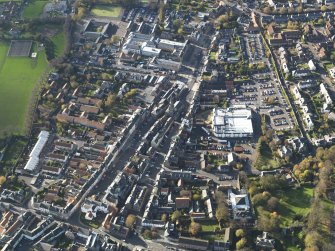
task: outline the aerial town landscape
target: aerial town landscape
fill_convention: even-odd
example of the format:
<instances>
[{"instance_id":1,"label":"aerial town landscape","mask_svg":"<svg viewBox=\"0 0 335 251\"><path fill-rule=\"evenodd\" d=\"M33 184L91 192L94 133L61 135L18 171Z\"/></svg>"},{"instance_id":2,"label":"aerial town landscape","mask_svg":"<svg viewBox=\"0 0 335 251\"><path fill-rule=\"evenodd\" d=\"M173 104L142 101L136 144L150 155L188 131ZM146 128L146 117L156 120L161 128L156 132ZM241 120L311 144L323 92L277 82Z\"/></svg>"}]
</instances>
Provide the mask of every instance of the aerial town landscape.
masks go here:
<instances>
[{"instance_id":1,"label":"aerial town landscape","mask_svg":"<svg viewBox=\"0 0 335 251\"><path fill-rule=\"evenodd\" d=\"M244 250L335 251L335 0L30 0L0 0L0 251L30 251L83 250L98 251L153 250L211 250L215 251Z\"/></svg>"}]
</instances>

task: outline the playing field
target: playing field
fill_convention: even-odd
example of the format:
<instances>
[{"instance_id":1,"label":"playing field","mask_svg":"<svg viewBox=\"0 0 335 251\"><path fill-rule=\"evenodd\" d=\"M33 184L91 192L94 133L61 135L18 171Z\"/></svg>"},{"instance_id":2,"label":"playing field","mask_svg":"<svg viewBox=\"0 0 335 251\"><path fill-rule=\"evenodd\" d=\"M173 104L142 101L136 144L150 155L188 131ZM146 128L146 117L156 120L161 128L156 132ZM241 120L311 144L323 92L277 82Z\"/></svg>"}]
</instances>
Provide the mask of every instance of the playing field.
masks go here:
<instances>
[{"instance_id":1,"label":"playing field","mask_svg":"<svg viewBox=\"0 0 335 251\"><path fill-rule=\"evenodd\" d=\"M57 57L61 55L62 55L63 52L65 47L65 38L64 33L61 29L55 36L51 37L51 41L54 43L55 47L55 56Z\"/></svg>"},{"instance_id":2,"label":"playing field","mask_svg":"<svg viewBox=\"0 0 335 251\"><path fill-rule=\"evenodd\" d=\"M107 17L113 17L115 18L120 16L121 15L122 7L118 6L109 6L102 5L94 7L91 11L91 13L96 16Z\"/></svg>"},{"instance_id":3,"label":"playing field","mask_svg":"<svg viewBox=\"0 0 335 251\"><path fill-rule=\"evenodd\" d=\"M23 135L25 132L26 127L25 123L30 101L34 87L46 69L47 63L44 51L38 52L38 57L34 60L28 57L7 57L9 45L7 44L0 43L0 136L3 136L4 132Z\"/></svg>"},{"instance_id":4,"label":"playing field","mask_svg":"<svg viewBox=\"0 0 335 251\"><path fill-rule=\"evenodd\" d=\"M291 189L287 191L276 194L276 197L280 199L278 211L281 217L281 225L287 227L292 225L296 217L306 217L310 210L310 206L311 200L313 196L313 189L308 187L302 187L298 189Z\"/></svg>"},{"instance_id":5,"label":"playing field","mask_svg":"<svg viewBox=\"0 0 335 251\"><path fill-rule=\"evenodd\" d=\"M43 13L44 6L48 3L48 1L38 0L34 0L36 1L29 2L29 3L24 9L23 13L23 17L28 19L37 18Z\"/></svg>"}]
</instances>

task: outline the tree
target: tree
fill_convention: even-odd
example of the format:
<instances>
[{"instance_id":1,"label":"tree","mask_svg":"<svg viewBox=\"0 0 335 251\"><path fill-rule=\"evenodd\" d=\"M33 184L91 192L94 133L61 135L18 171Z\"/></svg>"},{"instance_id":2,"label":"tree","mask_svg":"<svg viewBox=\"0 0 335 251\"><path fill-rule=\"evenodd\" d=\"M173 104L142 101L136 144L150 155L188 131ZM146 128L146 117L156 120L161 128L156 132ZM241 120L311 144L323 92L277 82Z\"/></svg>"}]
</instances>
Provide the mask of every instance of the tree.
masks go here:
<instances>
[{"instance_id":1,"label":"tree","mask_svg":"<svg viewBox=\"0 0 335 251\"><path fill-rule=\"evenodd\" d=\"M321 5L321 11L325 12L326 11L328 10L327 6L323 5L322 7Z\"/></svg>"},{"instance_id":2,"label":"tree","mask_svg":"<svg viewBox=\"0 0 335 251\"><path fill-rule=\"evenodd\" d=\"M263 11L265 14L270 14L272 11L271 7L268 7L268 6L264 8Z\"/></svg>"},{"instance_id":3,"label":"tree","mask_svg":"<svg viewBox=\"0 0 335 251\"><path fill-rule=\"evenodd\" d=\"M252 202L255 207L258 206L264 206L268 199L269 199L271 195L267 192L262 192L264 193L259 193L254 195L251 200L252 200Z\"/></svg>"},{"instance_id":4,"label":"tree","mask_svg":"<svg viewBox=\"0 0 335 251\"><path fill-rule=\"evenodd\" d=\"M131 89L130 91L125 94L125 98L128 99L133 98L138 92L138 90L136 89Z\"/></svg>"},{"instance_id":5,"label":"tree","mask_svg":"<svg viewBox=\"0 0 335 251\"><path fill-rule=\"evenodd\" d=\"M227 15L222 15L218 17L217 20L220 24L222 24L229 21L229 16Z\"/></svg>"},{"instance_id":6,"label":"tree","mask_svg":"<svg viewBox=\"0 0 335 251\"><path fill-rule=\"evenodd\" d=\"M280 14L286 14L287 12L287 8L283 7L281 7L279 11Z\"/></svg>"},{"instance_id":7,"label":"tree","mask_svg":"<svg viewBox=\"0 0 335 251\"><path fill-rule=\"evenodd\" d=\"M111 80L113 77L113 75L109 73L104 72L104 73L101 74L101 78L104 80Z\"/></svg>"},{"instance_id":8,"label":"tree","mask_svg":"<svg viewBox=\"0 0 335 251\"><path fill-rule=\"evenodd\" d=\"M183 27L182 25L179 29L178 27L177 33L178 35L182 35L184 31L183 32Z\"/></svg>"},{"instance_id":9,"label":"tree","mask_svg":"<svg viewBox=\"0 0 335 251\"><path fill-rule=\"evenodd\" d=\"M226 205L226 203L225 194L221 191L217 190L215 193L215 199L219 209L219 207L222 207Z\"/></svg>"},{"instance_id":10,"label":"tree","mask_svg":"<svg viewBox=\"0 0 335 251\"><path fill-rule=\"evenodd\" d=\"M103 100L99 100L96 105L97 105L98 108L102 109L104 107L104 103Z\"/></svg>"},{"instance_id":11,"label":"tree","mask_svg":"<svg viewBox=\"0 0 335 251\"><path fill-rule=\"evenodd\" d=\"M117 99L117 96L114 94L109 94L105 103L105 106L109 108L113 108L112 107L115 103Z\"/></svg>"},{"instance_id":12,"label":"tree","mask_svg":"<svg viewBox=\"0 0 335 251\"><path fill-rule=\"evenodd\" d=\"M228 206L222 205L221 206L217 208L216 213L216 217L219 223L219 224L221 228L221 224L220 224L223 220L226 221L228 220L229 216L229 211L227 207Z\"/></svg>"},{"instance_id":13,"label":"tree","mask_svg":"<svg viewBox=\"0 0 335 251\"><path fill-rule=\"evenodd\" d=\"M243 238L239 240L236 244L236 249L239 250L243 249L247 243L247 239L245 238Z\"/></svg>"},{"instance_id":14,"label":"tree","mask_svg":"<svg viewBox=\"0 0 335 251\"><path fill-rule=\"evenodd\" d=\"M259 192L259 188L255 185L254 184L250 186L248 190L249 194L253 197L255 195Z\"/></svg>"},{"instance_id":15,"label":"tree","mask_svg":"<svg viewBox=\"0 0 335 251\"><path fill-rule=\"evenodd\" d=\"M173 26L176 31L179 31L177 30L183 26L183 21L179 19L177 19L173 21Z\"/></svg>"},{"instance_id":16,"label":"tree","mask_svg":"<svg viewBox=\"0 0 335 251\"><path fill-rule=\"evenodd\" d=\"M279 189L285 186L286 184L285 178L284 177L280 177L273 175L268 175L261 177L260 182L261 187L265 190L267 190L271 191Z\"/></svg>"},{"instance_id":17,"label":"tree","mask_svg":"<svg viewBox=\"0 0 335 251\"><path fill-rule=\"evenodd\" d=\"M86 12L86 8L84 7L80 7L77 9L77 13L74 17L75 20L79 20L83 18Z\"/></svg>"},{"instance_id":18,"label":"tree","mask_svg":"<svg viewBox=\"0 0 335 251\"><path fill-rule=\"evenodd\" d=\"M288 13L294 13L295 10L294 7L289 7L288 9Z\"/></svg>"},{"instance_id":19,"label":"tree","mask_svg":"<svg viewBox=\"0 0 335 251\"><path fill-rule=\"evenodd\" d=\"M201 225L199 224L201 223L193 222L195 221L191 222L189 229L190 234L194 235L192 236L197 236L198 234L202 229Z\"/></svg>"},{"instance_id":20,"label":"tree","mask_svg":"<svg viewBox=\"0 0 335 251\"><path fill-rule=\"evenodd\" d=\"M241 238L241 237L245 237L245 233L243 229L237 229L235 233L236 237Z\"/></svg>"},{"instance_id":21,"label":"tree","mask_svg":"<svg viewBox=\"0 0 335 251\"><path fill-rule=\"evenodd\" d=\"M272 211L276 209L277 208L279 203L279 199L275 197L271 197L267 202L267 208Z\"/></svg>"},{"instance_id":22,"label":"tree","mask_svg":"<svg viewBox=\"0 0 335 251\"><path fill-rule=\"evenodd\" d=\"M152 239L152 233L149 229L145 229L142 235L144 239Z\"/></svg>"},{"instance_id":23,"label":"tree","mask_svg":"<svg viewBox=\"0 0 335 251\"><path fill-rule=\"evenodd\" d=\"M325 152L324 148L320 147L318 147L316 151L316 158L319 160L324 160Z\"/></svg>"},{"instance_id":24,"label":"tree","mask_svg":"<svg viewBox=\"0 0 335 251\"><path fill-rule=\"evenodd\" d=\"M265 214L266 213L261 213L258 218L258 228L263 231L269 232L273 232L271 233L278 231L279 227L279 219L278 217L270 216L270 217Z\"/></svg>"},{"instance_id":25,"label":"tree","mask_svg":"<svg viewBox=\"0 0 335 251\"><path fill-rule=\"evenodd\" d=\"M304 12L303 11L303 9L302 5L299 5L297 8L297 12L300 13Z\"/></svg>"},{"instance_id":26,"label":"tree","mask_svg":"<svg viewBox=\"0 0 335 251\"><path fill-rule=\"evenodd\" d=\"M313 246L311 247L307 247L303 250L306 251L319 251L320 250L317 246ZM329 248L331 249L324 249L327 250L335 250L334 248Z\"/></svg>"},{"instance_id":27,"label":"tree","mask_svg":"<svg viewBox=\"0 0 335 251\"><path fill-rule=\"evenodd\" d=\"M194 195L192 196L194 201L199 201L201 197L199 194L195 193L196 194L192 194Z\"/></svg>"},{"instance_id":28,"label":"tree","mask_svg":"<svg viewBox=\"0 0 335 251\"><path fill-rule=\"evenodd\" d=\"M171 220L174 222L176 222L181 216L181 212L177 210L173 212L171 216Z\"/></svg>"},{"instance_id":29,"label":"tree","mask_svg":"<svg viewBox=\"0 0 335 251\"><path fill-rule=\"evenodd\" d=\"M241 171L244 167L243 163L237 163L236 165L236 169L237 169Z\"/></svg>"},{"instance_id":30,"label":"tree","mask_svg":"<svg viewBox=\"0 0 335 251\"><path fill-rule=\"evenodd\" d=\"M6 180L5 176L0 176L0 185L3 185L4 184Z\"/></svg>"},{"instance_id":31,"label":"tree","mask_svg":"<svg viewBox=\"0 0 335 251\"><path fill-rule=\"evenodd\" d=\"M294 22L290 20L291 21L288 21L287 27L288 29L297 30L299 26L300 25L296 22Z\"/></svg>"},{"instance_id":32,"label":"tree","mask_svg":"<svg viewBox=\"0 0 335 251\"><path fill-rule=\"evenodd\" d=\"M327 188L327 186L324 180L319 180L319 181L315 189L315 198L318 198L325 197Z\"/></svg>"},{"instance_id":33,"label":"tree","mask_svg":"<svg viewBox=\"0 0 335 251\"><path fill-rule=\"evenodd\" d=\"M317 245L319 241L322 238L316 231L312 231L307 233L305 239L304 238L305 246L310 248L313 247L317 246Z\"/></svg>"},{"instance_id":34,"label":"tree","mask_svg":"<svg viewBox=\"0 0 335 251\"><path fill-rule=\"evenodd\" d=\"M131 228L133 228L133 226L136 220L136 216L132 214L129 214L126 219L125 223L126 227Z\"/></svg>"},{"instance_id":35,"label":"tree","mask_svg":"<svg viewBox=\"0 0 335 251\"><path fill-rule=\"evenodd\" d=\"M324 166L319 172L319 180L322 181L320 180L324 181L326 186L331 186L332 181L331 180L332 175L333 177L334 171L334 167L331 161L327 160L326 162L325 160Z\"/></svg>"},{"instance_id":36,"label":"tree","mask_svg":"<svg viewBox=\"0 0 335 251\"><path fill-rule=\"evenodd\" d=\"M162 214L161 219L162 221L166 222L167 220L167 215L166 214Z\"/></svg>"},{"instance_id":37,"label":"tree","mask_svg":"<svg viewBox=\"0 0 335 251\"><path fill-rule=\"evenodd\" d=\"M165 14L165 6L163 2L161 0L160 5L158 17L160 23L163 23L164 22Z\"/></svg>"},{"instance_id":38,"label":"tree","mask_svg":"<svg viewBox=\"0 0 335 251\"><path fill-rule=\"evenodd\" d=\"M113 35L111 38L111 43L116 43L120 41L120 37L116 35Z\"/></svg>"}]
</instances>

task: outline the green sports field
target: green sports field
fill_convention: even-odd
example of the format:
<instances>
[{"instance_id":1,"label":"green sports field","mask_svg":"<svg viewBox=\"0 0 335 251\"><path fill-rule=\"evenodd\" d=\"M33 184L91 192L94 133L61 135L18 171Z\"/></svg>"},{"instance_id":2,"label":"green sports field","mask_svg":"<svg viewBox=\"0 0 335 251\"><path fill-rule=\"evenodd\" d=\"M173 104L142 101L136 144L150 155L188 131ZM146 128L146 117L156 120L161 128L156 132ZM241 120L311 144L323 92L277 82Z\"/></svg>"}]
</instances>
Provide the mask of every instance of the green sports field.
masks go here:
<instances>
[{"instance_id":1,"label":"green sports field","mask_svg":"<svg viewBox=\"0 0 335 251\"><path fill-rule=\"evenodd\" d=\"M54 43L55 47L55 56L57 57L61 55L62 55L63 52L65 47L65 38L64 33L63 31L59 31L57 34L52 37L51 36L51 41Z\"/></svg>"},{"instance_id":2,"label":"green sports field","mask_svg":"<svg viewBox=\"0 0 335 251\"><path fill-rule=\"evenodd\" d=\"M120 16L121 15L122 7L118 6L111 6L99 5L95 7L91 10L91 12L92 14L96 16L107 17L113 17L115 18Z\"/></svg>"},{"instance_id":3,"label":"green sports field","mask_svg":"<svg viewBox=\"0 0 335 251\"><path fill-rule=\"evenodd\" d=\"M28 111L33 89L40 78L45 71L47 66L47 63L44 51L39 51L37 59L34 60L27 57L7 57L7 53L9 46L8 44L0 43L0 136L3 136L5 132L21 135L25 133L26 125L26 118Z\"/></svg>"},{"instance_id":4,"label":"green sports field","mask_svg":"<svg viewBox=\"0 0 335 251\"><path fill-rule=\"evenodd\" d=\"M27 19L38 18L43 12L44 6L49 2L47 1L40 0L37 0L30 2L25 8L23 12L23 17Z\"/></svg>"}]
</instances>

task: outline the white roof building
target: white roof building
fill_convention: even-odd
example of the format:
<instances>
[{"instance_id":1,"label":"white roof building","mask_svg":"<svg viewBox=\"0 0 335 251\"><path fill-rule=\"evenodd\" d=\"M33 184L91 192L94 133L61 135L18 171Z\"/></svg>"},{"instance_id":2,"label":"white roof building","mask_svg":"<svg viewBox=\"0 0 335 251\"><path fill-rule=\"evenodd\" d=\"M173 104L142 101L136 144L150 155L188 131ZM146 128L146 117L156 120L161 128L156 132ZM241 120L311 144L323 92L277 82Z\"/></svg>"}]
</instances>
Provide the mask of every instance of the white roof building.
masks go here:
<instances>
[{"instance_id":1,"label":"white roof building","mask_svg":"<svg viewBox=\"0 0 335 251\"><path fill-rule=\"evenodd\" d=\"M30 171L34 171L37 166L39 161L39 157L43 149L49 138L49 132L45 131L41 131L38 137L38 141L36 143L34 147L29 155L29 159L27 163L24 168L24 170Z\"/></svg>"},{"instance_id":2,"label":"white roof building","mask_svg":"<svg viewBox=\"0 0 335 251\"><path fill-rule=\"evenodd\" d=\"M146 46L146 42L143 46L142 44L141 53L143 56L154 57L159 56L159 55L161 51L161 49L156 48L148 46Z\"/></svg>"},{"instance_id":3,"label":"white roof building","mask_svg":"<svg viewBox=\"0 0 335 251\"><path fill-rule=\"evenodd\" d=\"M325 103L323 105L323 110L324 112L329 111L329 108L333 103L331 96L330 96L325 84L323 83L321 83L320 86L320 92L325 100Z\"/></svg>"},{"instance_id":4,"label":"white roof building","mask_svg":"<svg viewBox=\"0 0 335 251\"><path fill-rule=\"evenodd\" d=\"M131 32L127 38L122 48L122 51L126 54L132 53L141 54L143 44L146 47L155 47L154 38L155 37L151 35L141 34L142 33Z\"/></svg>"},{"instance_id":5,"label":"white roof building","mask_svg":"<svg viewBox=\"0 0 335 251\"><path fill-rule=\"evenodd\" d=\"M215 136L219 138L234 138L251 137L253 136L252 113L251 109L244 106L235 106L227 109L215 108L213 110L212 128Z\"/></svg>"},{"instance_id":6,"label":"white roof building","mask_svg":"<svg viewBox=\"0 0 335 251\"><path fill-rule=\"evenodd\" d=\"M289 73L290 72L286 63L283 63L282 66L284 73Z\"/></svg>"},{"instance_id":7,"label":"white roof building","mask_svg":"<svg viewBox=\"0 0 335 251\"><path fill-rule=\"evenodd\" d=\"M30 171L34 171L37 166L39 162L39 158L37 157L30 157L24 168L24 170Z\"/></svg>"},{"instance_id":8,"label":"white roof building","mask_svg":"<svg viewBox=\"0 0 335 251\"><path fill-rule=\"evenodd\" d=\"M247 218L251 217L251 208L249 199L248 194L243 191L239 194L232 193L231 189L228 193L229 197L229 201L231 204L231 206L233 211L234 219Z\"/></svg>"},{"instance_id":9,"label":"white roof building","mask_svg":"<svg viewBox=\"0 0 335 251\"><path fill-rule=\"evenodd\" d=\"M294 86L292 90L294 95L297 100L301 99L302 97L300 93L299 88L296 86Z\"/></svg>"},{"instance_id":10,"label":"white roof building","mask_svg":"<svg viewBox=\"0 0 335 251\"><path fill-rule=\"evenodd\" d=\"M38 140L35 145L29 156L30 157L35 157L33 156L39 157L39 156L45 145L48 140L49 136L49 132L45 131L41 131L38 137Z\"/></svg>"},{"instance_id":11,"label":"white roof building","mask_svg":"<svg viewBox=\"0 0 335 251\"><path fill-rule=\"evenodd\" d=\"M312 130L314 128L314 124L313 122L310 114L305 114L304 118L303 118L305 123L307 127L306 129L308 130Z\"/></svg>"},{"instance_id":12,"label":"white roof building","mask_svg":"<svg viewBox=\"0 0 335 251\"><path fill-rule=\"evenodd\" d=\"M323 96L324 96L325 100L326 103L328 104L332 104L332 100L326 87L324 83L321 83L320 86L320 91Z\"/></svg>"},{"instance_id":13,"label":"white roof building","mask_svg":"<svg viewBox=\"0 0 335 251\"><path fill-rule=\"evenodd\" d=\"M311 60L309 60L308 64L309 68L311 71L315 71L316 69L316 67L313 61Z\"/></svg>"}]
</instances>

